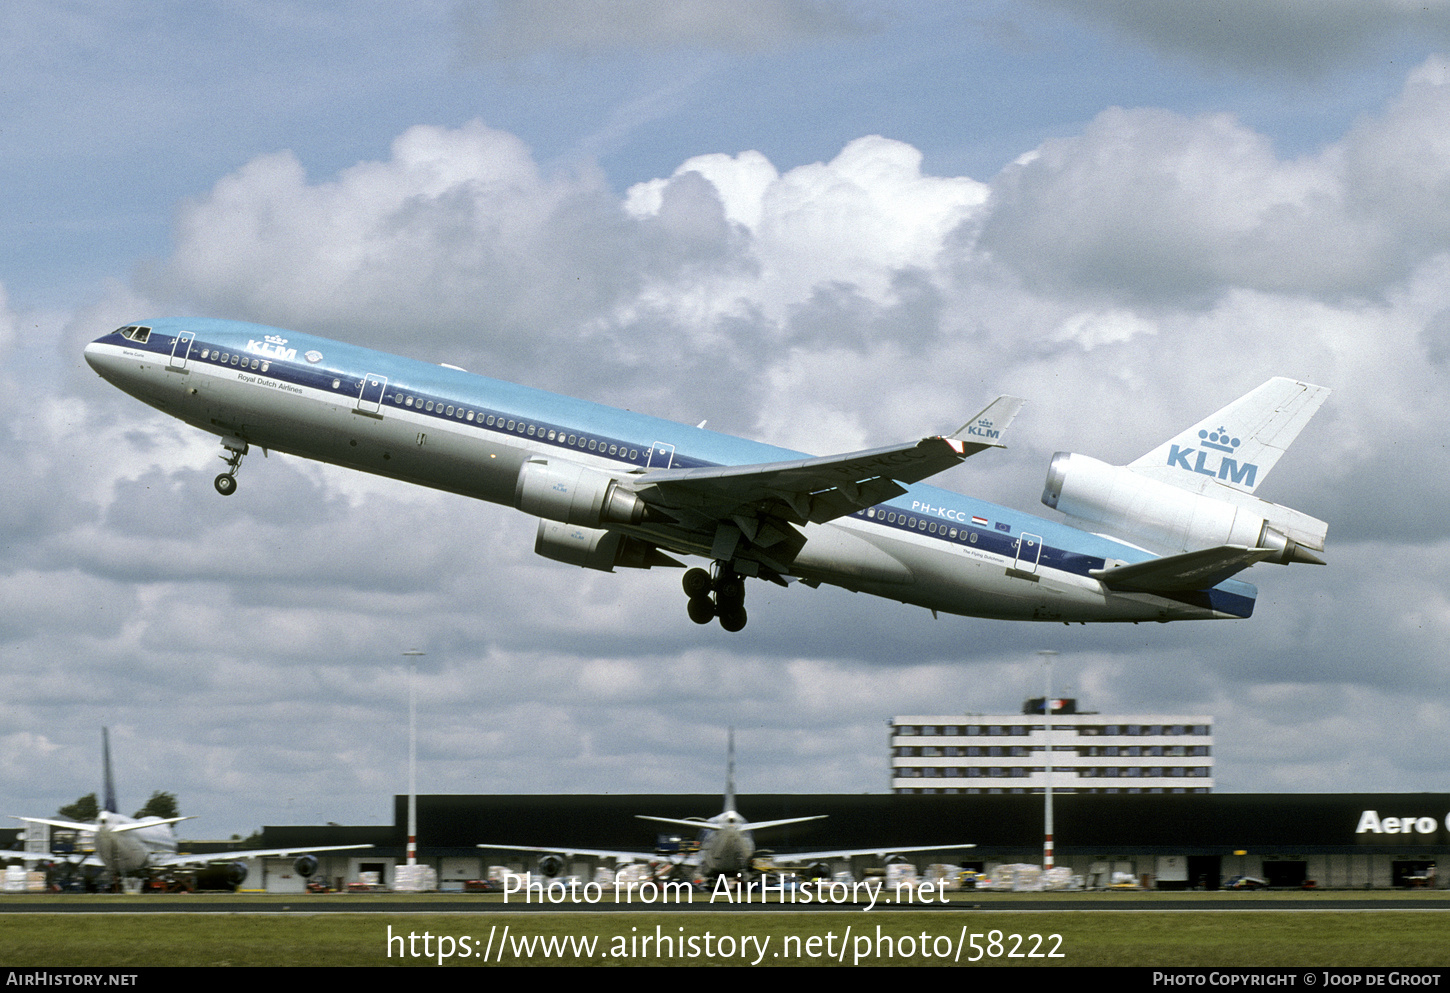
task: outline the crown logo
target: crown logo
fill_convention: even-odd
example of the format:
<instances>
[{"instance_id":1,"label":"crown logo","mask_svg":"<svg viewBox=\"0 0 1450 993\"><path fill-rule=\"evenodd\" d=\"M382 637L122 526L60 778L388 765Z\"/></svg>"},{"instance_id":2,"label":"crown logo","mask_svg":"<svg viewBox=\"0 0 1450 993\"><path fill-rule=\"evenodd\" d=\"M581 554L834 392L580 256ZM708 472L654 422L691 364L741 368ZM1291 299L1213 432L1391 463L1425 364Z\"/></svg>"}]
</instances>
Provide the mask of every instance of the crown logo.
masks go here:
<instances>
[{"instance_id":1,"label":"crown logo","mask_svg":"<svg viewBox=\"0 0 1450 993\"><path fill-rule=\"evenodd\" d=\"M1231 438L1226 429L1222 426L1215 431L1200 430L1198 434L1203 446L1227 453L1233 453L1241 443L1240 438Z\"/></svg>"},{"instance_id":2,"label":"crown logo","mask_svg":"<svg viewBox=\"0 0 1450 993\"><path fill-rule=\"evenodd\" d=\"M283 345L287 344L287 339L283 337L275 335L266 335L264 340L268 343L276 345Z\"/></svg>"}]
</instances>

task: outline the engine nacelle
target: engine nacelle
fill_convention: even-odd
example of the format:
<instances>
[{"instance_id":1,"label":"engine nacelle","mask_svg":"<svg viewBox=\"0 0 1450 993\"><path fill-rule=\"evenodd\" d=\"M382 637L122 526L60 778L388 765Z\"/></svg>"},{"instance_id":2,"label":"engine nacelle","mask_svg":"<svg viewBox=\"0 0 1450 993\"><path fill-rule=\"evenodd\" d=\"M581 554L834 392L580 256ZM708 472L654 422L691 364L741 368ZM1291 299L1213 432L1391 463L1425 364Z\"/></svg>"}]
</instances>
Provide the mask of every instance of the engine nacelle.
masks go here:
<instances>
[{"instance_id":1,"label":"engine nacelle","mask_svg":"<svg viewBox=\"0 0 1450 993\"><path fill-rule=\"evenodd\" d=\"M536 537L535 552L543 557L577 566L611 572L617 567L647 569L657 565L678 566L682 564L661 552L652 545L615 532L572 525L541 519Z\"/></svg>"},{"instance_id":2,"label":"engine nacelle","mask_svg":"<svg viewBox=\"0 0 1450 993\"><path fill-rule=\"evenodd\" d=\"M609 524L637 524L645 519L647 506L632 492L620 486L618 480L606 473L576 463L535 457L520 468L516 485L515 504L517 509L548 520L594 528Z\"/></svg>"},{"instance_id":3,"label":"engine nacelle","mask_svg":"<svg viewBox=\"0 0 1450 993\"><path fill-rule=\"evenodd\" d=\"M319 865L317 858L309 854L305 854L297 858L294 863L294 869L297 874L303 878L307 878L314 874L318 869Z\"/></svg>"},{"instance_id":4,"label":"engine nacelle","mask_svg":"<svg viewBox=\"0 0 1450 993\"><path fill-rule=\"evenodd\" d=\"M1224 545L1274 549L1279 553L1267 562L1320 562L1304 548L1323 549L1328 524L1301 513L1222 486L1222 496L1191 492L1157 480L1126 467L1113 466L1077 453L1057 453L1051 462L1041 502L1065 514L1161 552L1171 554Z\"/></svg>"},{"instance_id":5,"label":"engine nacelle","mask_svg":"<svg viewBox=\"0 0 1450 993\"><path fill-rule=\"evenodd\" d=\"M551 879L558 877L565 868L565 861L562 856L553 854L541 856L538 861L539 873L545 877Z\"/></svg>"},{"instance_id":6,"label":"engine nacelle","mask_svg":"<svg viewBox=\"0 0 1450 993\"><path fill-rule=\"evenodd\" d=\"M223 872L225 881L233 887L238 887L245 881L248 875L248 866L243 862L228 863L221 867Z\"/></svg>"}]
</instances>

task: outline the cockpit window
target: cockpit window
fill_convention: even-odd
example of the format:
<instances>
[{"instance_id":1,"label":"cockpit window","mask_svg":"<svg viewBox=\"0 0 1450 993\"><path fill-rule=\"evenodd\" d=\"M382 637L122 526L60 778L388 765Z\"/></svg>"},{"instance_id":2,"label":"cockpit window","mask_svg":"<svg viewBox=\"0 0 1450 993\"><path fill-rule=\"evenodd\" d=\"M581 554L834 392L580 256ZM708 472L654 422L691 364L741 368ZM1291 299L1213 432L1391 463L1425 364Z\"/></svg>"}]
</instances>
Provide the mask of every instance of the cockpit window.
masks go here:
<instances>
[{"instance_id":1,"label":"cockpit window","mask_svg":"<svg viewBox=\"0 0 1450 993\"><path fill-rule=\"evenodd\" d=\"M129 339L139 342L145 342L149 336L151 328L143 326L128 326L117 329L117 332Z\"/></svg>"}]
</instances>

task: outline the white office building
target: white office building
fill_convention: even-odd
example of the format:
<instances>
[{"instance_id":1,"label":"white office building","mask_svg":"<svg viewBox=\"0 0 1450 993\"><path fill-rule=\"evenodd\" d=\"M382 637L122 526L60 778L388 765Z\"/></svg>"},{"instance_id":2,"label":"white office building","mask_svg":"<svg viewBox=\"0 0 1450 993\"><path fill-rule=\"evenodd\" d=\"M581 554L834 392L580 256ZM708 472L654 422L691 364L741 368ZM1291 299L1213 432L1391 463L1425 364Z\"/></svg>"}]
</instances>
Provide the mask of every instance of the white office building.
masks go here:
<instances>
[{"instance_id":1,"label":"white office building","mask_svg":"<svg viewBox=\"0 0 1450 993\"><path fill-rule=\"evenodd\" d=\"M1051 737L1054 793L1210 793L1213 786L1212 717L1147 714L1110 715L1078 712L1075 699L1054 700ZM1021 715L910 715L893 718L890 731L891 792L912 794L981 794L1042 793L1046 784L1045 733L1041 698L1027 701Z\"/></svg>"}]
</instances>

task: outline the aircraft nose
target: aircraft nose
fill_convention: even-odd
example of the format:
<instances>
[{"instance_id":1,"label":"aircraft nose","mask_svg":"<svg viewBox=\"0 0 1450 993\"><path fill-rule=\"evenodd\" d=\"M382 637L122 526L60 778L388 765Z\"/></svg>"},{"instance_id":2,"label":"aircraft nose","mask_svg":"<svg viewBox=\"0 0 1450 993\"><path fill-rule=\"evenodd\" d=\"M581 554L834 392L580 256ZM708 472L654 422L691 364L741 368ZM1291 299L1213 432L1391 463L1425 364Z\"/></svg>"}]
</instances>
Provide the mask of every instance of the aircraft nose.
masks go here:
<instances>
[{"instance_id":1,"label":"aircraft nose","mask_svg":"<svg viewBox=\"0 0 1450 993\"><path fill-rule=\"evenodd\" d=\"M87 344L84 350L84 356L86 361L97 373L101 373L101 350L99 340Z\"/></svg>"},{"instance_id":2,"label":"aircraft nose","mask_svg":"<svg viewBox=\"0 0 1450 993\"><path fill-rule=\"evenodd\" d=\"M83 354L88 365L99 375L114 385L124 388L122 384L128 378L126 372L135 370L137 363L134 359L128 361L107 335L97 339L86 345Z\"/></svg>"}]
</instances>

